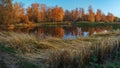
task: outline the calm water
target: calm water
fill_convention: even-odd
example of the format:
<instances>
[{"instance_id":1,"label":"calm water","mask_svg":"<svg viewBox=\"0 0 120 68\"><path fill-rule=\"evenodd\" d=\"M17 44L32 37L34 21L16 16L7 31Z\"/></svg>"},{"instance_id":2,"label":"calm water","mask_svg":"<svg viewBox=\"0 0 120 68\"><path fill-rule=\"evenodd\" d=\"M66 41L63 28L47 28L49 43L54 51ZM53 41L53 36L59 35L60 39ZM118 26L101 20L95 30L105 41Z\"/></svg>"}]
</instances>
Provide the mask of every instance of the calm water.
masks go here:
<instances>
[{"instance_id":1,"label":"calm water","mask_svg":"<svg viewBox=\"0 0 120 68\"><path fill-rule=\"evenodd\" d=\"M93 35L100 32L106 32L110 30L112 30L112 28L110 27L101 27L97 28L83 27L85 28L77 27L31 27L29 28L16 28L12 30L7 30L9 31L21 33L25 33L34 34L37 38L42 39L46 38L47 37L59 37L65 39L73 39L81 37L84 37L85 38L91 35Z\"/></svg>"}]
</instances>

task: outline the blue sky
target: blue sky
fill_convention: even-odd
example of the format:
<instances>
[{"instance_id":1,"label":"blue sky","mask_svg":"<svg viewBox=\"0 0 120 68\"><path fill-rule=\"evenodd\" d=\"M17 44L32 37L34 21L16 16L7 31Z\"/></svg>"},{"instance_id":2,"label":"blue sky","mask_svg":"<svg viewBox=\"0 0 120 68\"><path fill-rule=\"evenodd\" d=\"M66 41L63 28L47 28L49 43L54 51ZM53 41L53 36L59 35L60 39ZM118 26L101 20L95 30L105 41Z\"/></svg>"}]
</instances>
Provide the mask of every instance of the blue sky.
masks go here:
<instances>
[{"instance_id":1,"label":"blue sky","mask_svg":"<svg viewBox=\"0 0 120 68\"><path fill-rule=\"evenodd\" d=\"M97 9L101 9L104 14L105 12L105 14L109 12L113 13L114 15L120 17L120 0L14 0L14 2L16 2L23 3L25 8L29 6L33 3L47 4L45 5L53 7L57 5L63 7L64 10L69 9L67 10L71 10L77 8L81 8L81 7L85 9L86 13L87 12L88 6L91 5L92 5L92 6L95 12Z\"/></svg>"}]
</instances>

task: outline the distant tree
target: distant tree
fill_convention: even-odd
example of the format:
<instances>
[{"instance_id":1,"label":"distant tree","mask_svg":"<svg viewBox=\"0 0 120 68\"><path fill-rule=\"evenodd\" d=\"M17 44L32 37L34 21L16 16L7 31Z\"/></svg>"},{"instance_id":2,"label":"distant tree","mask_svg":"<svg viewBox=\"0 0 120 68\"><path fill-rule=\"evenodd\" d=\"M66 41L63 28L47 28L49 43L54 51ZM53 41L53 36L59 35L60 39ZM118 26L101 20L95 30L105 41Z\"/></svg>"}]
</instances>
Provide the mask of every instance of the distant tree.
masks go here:
<instances>
[{"instance_id":1,"label":"distant tree","mask_svg":"<svg viewBox=\"0 0 120 68\"><path fill-rule=\"evenodd\" d=\"M24 10L25 11L23 7L21 6L19 5L21 4L15 3L13 6L13 13L11 14L15 15L12 17L14 17L14 21L13 19L14 23L23 23L22 20L23 17L24 19L25 14Z\"/></svg>"},{"instance_id":2,"label":"distant tree","mask_svg":"<svg viewBox=\"0 0 120 68\"><path fill-rule=\"evenodd\" d=\"M32 16L33 16L33 12L31 7L28 7L27 10L27 15L30 21L33 21Z\"/></svg>"},{"instance_id":3,"label":"distant tree","mask_svg":"<svg viewBox=\"0 0 120 68\"><path fill-rule=\"evenodd\" d=\"M83 8L77 9L77 8L71 11L67 10L64 12L63 8L61 7L56 6L52 8L50 7L48 7L44 4L33 3L30 7L28 7L26 11L23 7L23 6L20 5L22 4L16 3L12 4L12 0L0 0L0 24L11 25L9 24L24 23L30 24L31 22L35 23L46 22L54 22L69 21L84 21L95 22L95 21L99 22L103 21L101 22L109 22L120 21L120 19L116 17L113 17L115 16L111 13L106 14L108 15L103 14L100 9L97 9L96 15L94 12L91 5L90 7L89 5L88 9L88 13L86 14ZM62 32L62 29L61 30Z\"/></svg>"},{"instance_id":4,"label":"distant tree","mask_svg":"<svg viewBox=\"0 0 120 68\"><path fill-rule=\"evenodd\" d=\"M79 12L77 8L76 9L72 11L72 13L73 21L77 21L79 17Z\"/></svg>"},{"instance_id":5,"label":"distant tree","mask_svg":"<svg viewBox=\"0 0 120 68\"><path fill-rule=\"evenodd\" d=\"M0 0L0 23L3 24L4 24L8 25L13 23L13 19L12 8L12 1L10 0Z\"/></svg>"},{"instance_id":6,"label":"distant tree","mask_svg":"<svg viewBox=\"0 0 120 68\"><path fill-rule=\"evenodd\" d=\"M72 21L72 15L71 11L67 10L66 10L64 14L64 21Z\"/></svg>"},{"instance_id":7,"label":"distant tree","mask_svg":"<svg viewBox=\"0 0 120 68\"><path fill-rule=\"evenodd\" d=\"M28 17L30 21L38 23L41 22L47 21L47 17L46 19L47 14L45 13L47 13L46 8L47 8L46 5L42 4L40 4L34 3L36 4L32 4L31 7L28 7L27 12Z\"/></svg>"},{"instance_id":8,"label":"distant tree","mask_svg":"<svg viewBox=\"0 0 120 68\"><path fill-rule=\"evenodd\" d=\"M56 7L52 9L52 21L58 21L59 15L58 17L59 11L59 7L57 5Z\"/></svg>"},{"instance_id":9,"label":"distant tree","mask_svg":"<svg viewBox=\"0 0 120 68\"><path fill-rule=\"evenodd\" d=\"M39 4L35 3L36 4L32 4L31 7L28 7L27 12L28 17L30 21L37 23L38 21L38 19L39 15L38 17L39 13Z\"/></svg>"},{"instance_id":10,"label":"distant tree","mask_svg":"<svg viewBox=\"0 0 120 68\"><path fill-rule=\"evenodd\" d=\"M89 18L89 14L85 14L83 17L84 22L85 21L89 21L90 19Z\"/></svg>"},{"instance_id":11,"label":"distant tree","mask_svg":"<svg viewBox=\"0 0 120 68\"><path fill-rule=\"evenodd\" d=\"M40 4L39 7L39 14L38 18L39 22L43 22L47 20L46 16L47 14L45 13L47 13L46 9L47 11L47 6L44 4Z\"/></svg>"},{"instance_id":12,"label":"distant tree","mask_svg":"<svg viewBox=\"0 0 120 68\"><path fill-rule=\"evenodd\" d=\"M47 21L50 22L52 21L52 8L48 8L46 14Z\"/></svg>"},{"instance_id":13,"label":"distant tree","mask_svg":"<svg viewBox=\"0 0 120 68\"><path fill-rule=\"evenodd\" d=\"M62 7L60 7L59 10L59 20L57 21L63 21L64 15L64 11Z\"/></svg>"},{"instance_id":14,"label":"distant tree","mask_svg":"<svg viewBox=\"0 0 120 68\"><path fill-rule=\"evenodd\" d=\"M108 22L113 22L114 21L114 17L112 13L108 13L107 18Z\"/></svg>"},{"instance_id":15,"label":"distant tree","mask_svg":"<svg viewBox=\"0 0 120 68\"><path fill-rule=\"evenodd\" d=\"M81 21L85 21L84 16L85 18L85 13L83 8L80 8L79 13L79 17Z\"/></svg>"},{"instance_id":16,"label":"distant tree","mask_svg":"<svg viewBox=\"0 0 120 68\"><path fill-rule=\"evenodd\" d=\"M103 14L101 16L101 21L103 22L107 22L106 16L107 15Z\"/></svg>"},{"instance_id":17,"label":"distant tree","mask_svg":"<svg viewBox=\"0 0 120 68\"><path fill-rule=\"evenodd\" d=\"M101 20L101 10L97 9L96 15L95 16L95 20L98 22L102 21Z\"/></svg>"},{"instance_id":18,"label":"distant tree","mask_svg":"<svg viewBox=\"0 0 120 68\"><path fill-rule=\"evenodd\" d=\"M28 24L32 24L31 23L29 20L28 16L26 16L28 15L24 16L24 20L23 21Z\"/></svg>"},{"instance_id":19,"label":"distant tree","mask_svg":"<svg viewBox=\"0 0 120 68\"><path fill-rule=\"evenodd\" d=\"M89 12L89 20L90 22L94 22L95 20L95 15L93 11L92 6L89 6L88 10Z\"/></svg>"},{"instance_id":20,"label":"distant tree","mask_svg":"<svg viewBox=\"0 0 120 68\"><path fill-rule=\"evenodd\" d=\"M116 22L120 22L120 18L118 17L114 17L114 21Z\"/></svg>"},{"instance_id":21,"label":"distant tree","mask_svg":"<svg viewBox=\"0 0 120 68\"><path fill-rule=\"evenodd\" d=\"M58 21L62 21L63 20L64 12L62 8L57 6L53 8L52 11L52 21L55 21L53 22Z\"/></svg>"},{"instance_id":22,"label":"distant tree","mask_svg":"<svg viewBox=\"0 0 120 68\"><path fill-rule=\"evenodd\" d=\"M32 10L33 14L32 17L33 21L37 23L38 21L39 8L39 4L35 3L36 4L32 4Z\"/></svg>"}]
</instances>

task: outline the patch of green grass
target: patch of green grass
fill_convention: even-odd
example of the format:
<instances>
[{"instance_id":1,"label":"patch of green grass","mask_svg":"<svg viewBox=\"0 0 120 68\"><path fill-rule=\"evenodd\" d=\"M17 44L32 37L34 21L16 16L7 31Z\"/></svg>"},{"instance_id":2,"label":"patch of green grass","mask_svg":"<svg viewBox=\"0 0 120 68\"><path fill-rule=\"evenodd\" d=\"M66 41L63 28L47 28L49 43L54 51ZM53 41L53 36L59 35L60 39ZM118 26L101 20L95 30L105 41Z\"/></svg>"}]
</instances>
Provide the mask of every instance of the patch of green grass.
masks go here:
<instances>
[{"instance_id":1,"label":"patch of green grass","mask_svg":"<svg viewBox=\"0 0 120 68\"><path fill-rule=\"evenodd\" d=\"M103 65L104 68L119 68L120 66L120 59L117 58L117 60L112 60L114 61L105 60L108 61L104 64Z\"/></svg>"},{"instance_id":2,"label":"patch of green grass","mask_svg":"<svg viewBox=\"0 0 120 68\"><path fill-rule=\"evenodd\" d=\"M77 22L73 23L74 26L85 27L103 27L112 26L114 30L115 29L120 28L120 24L118 23L113 23L109 22L111 23L107 23L99 22L101 23L97 22Z\"/></svg>"},{"instance_id":3,"label":"patch of green grass","mask_svg":"<svg viewBox=\"0 0 120 68\"><path fill-rule=\"evenodd\" d=\"M10 53L16 53L17 51L17 50L11 47L6 47L5 45L1 44L0 45L0 51Z\"/></svg>"},{"instance_id":4,"label":"patch of green grass","mask_svg":"<svg viewBox=\"0 0 120 68\"><path fill-rule=\"evenodd\" d=\"M30 62L25 61L21 61L18 63L20 68L39 68L37 65Z\"/></svg>"}]
</instances>

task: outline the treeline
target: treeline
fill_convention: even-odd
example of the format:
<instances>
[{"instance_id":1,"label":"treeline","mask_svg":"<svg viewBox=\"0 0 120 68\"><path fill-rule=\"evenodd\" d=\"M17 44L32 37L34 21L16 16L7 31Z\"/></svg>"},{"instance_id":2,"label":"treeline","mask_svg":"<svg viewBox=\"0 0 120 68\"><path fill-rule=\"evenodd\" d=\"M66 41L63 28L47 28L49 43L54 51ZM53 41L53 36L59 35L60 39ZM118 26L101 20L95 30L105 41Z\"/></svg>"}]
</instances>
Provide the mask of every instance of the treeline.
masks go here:
<instances>
[{"instance_id":1,"label":"treeline","mask_svg":"<svg viewBox=\"0 0 120 68\"><path fill-rule=\"evenodd\" d=\"M94 12L91 6L89 6L88 10L88 14L87 12L86 14L83 8L78 9L77 7L76 9L69 11L70 10L66 10L64 11L62 7L54 6L56 7L48 7L44 4L33 4L26 9L20 4L19 3L15 3L13 4L11 0L0 0L0 22L1 24L5 24L10 25L8 24L24 23L31 24L29 23L34 23L49 22L55 22L70 21L74 21L74 22L78 21L82 21L97 22L114 22L114 20L117 20L112 13L109 13L106 15L103 13L102 12L99 8L97 11L98 12Z\"/></svg>"}]
</instances>

